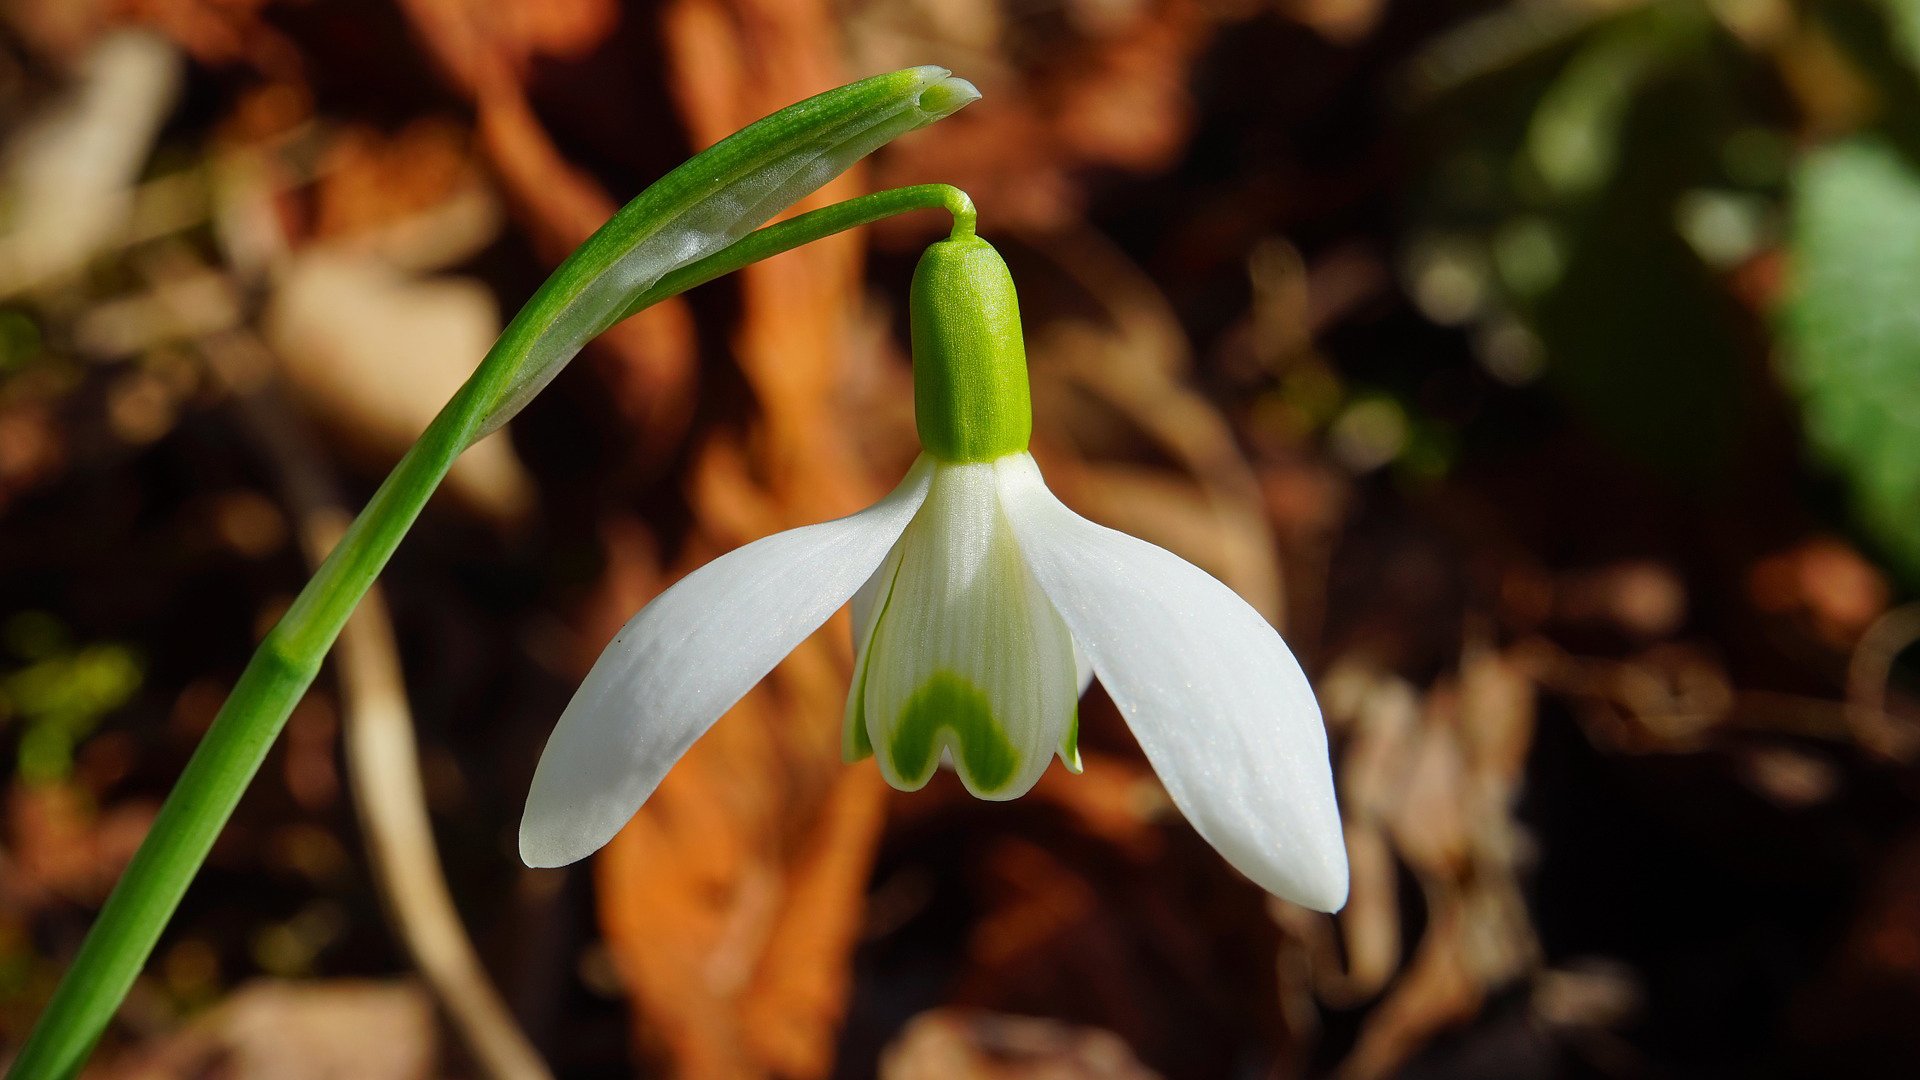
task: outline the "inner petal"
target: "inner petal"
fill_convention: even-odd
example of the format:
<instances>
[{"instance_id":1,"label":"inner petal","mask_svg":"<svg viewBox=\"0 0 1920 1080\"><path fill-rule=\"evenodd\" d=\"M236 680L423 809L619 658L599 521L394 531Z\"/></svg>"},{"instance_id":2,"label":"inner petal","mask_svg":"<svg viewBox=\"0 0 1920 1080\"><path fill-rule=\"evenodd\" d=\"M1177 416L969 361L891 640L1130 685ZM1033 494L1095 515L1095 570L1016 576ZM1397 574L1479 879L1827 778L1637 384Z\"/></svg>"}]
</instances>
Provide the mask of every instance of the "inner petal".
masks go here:
<instances>
[{"instance_id":1,"label":"inner petal","mask_svg":"<svg viewBox=\"0 0 1920 1080\"><path fill-rule=\"evenodd\" d=\"M1010 799L1030 790L1056 750L1070 756L1078 687L1071 638L1063 621L1028 573L1000 507L991 464L944 465L936 472L928 499L898 543L894 570L858 665L849 722L864 721L868 741L885 778L896 787L911 791L925 784L944 755L950 757L968 790L983 798Z\"/></svg>"},{"instance_id":2,"label":"inner petal","mask_svg":"<svg viewBox=\"0 0 1920 1080\"><path fill-rule=\"evenodd\" d=\"M842 748L843 760L850 765L873 754L865 717L865 683L872 642L880 617L892 593L901 560L901 544L897 540L882 564L850 601L853 644L856 661L844 712Z\"/></svg>"}]
</instances>

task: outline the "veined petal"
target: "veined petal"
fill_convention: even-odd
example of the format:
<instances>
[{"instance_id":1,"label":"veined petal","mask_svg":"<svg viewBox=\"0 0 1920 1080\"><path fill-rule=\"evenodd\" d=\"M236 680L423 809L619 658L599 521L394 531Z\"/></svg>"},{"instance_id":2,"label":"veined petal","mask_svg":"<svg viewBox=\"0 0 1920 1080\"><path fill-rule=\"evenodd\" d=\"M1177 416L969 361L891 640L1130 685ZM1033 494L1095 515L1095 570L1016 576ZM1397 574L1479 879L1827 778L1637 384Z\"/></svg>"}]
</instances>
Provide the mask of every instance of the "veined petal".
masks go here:
<instances>
[{"instance_id":1,"label":"veined petal","mask_svg":"<svg viewBox=\"0 0 1920 1080\"><path fill-rule=\"evenodd\" d=\"M520 855L529 866L552 867L579 860L605 844L633 815L687 748L783 658L846 601L887 555L927 495L933 464L923 457L891 495L850 517L779 533L739 548L688 575L645 606L611 641L563 713L537 765L520 830Z\"/></svg>"},{"instance_id":2,"label":"veined petal","mask_svg":"<svg viewBox=\"0 0 1920 1080\"><path fill-rule=\"evenodd\" d=\"M1347 898L1348 868L1321 713L1303 672L1272 626L1220 581L1161 548L1083 519L1054 498L1029 455L1014 455L995 462L1005 511L1029 570L1055 606L1138 739L1173 800L1201 835L1253 881L1279 896L1321 911L1339 910Z\"/></svg>"},{"instance_id":3,"label":"veined petal","mask_svg":"<svg viewBox=\"0 0 1920 1080\"><path fill-rule=\"evenodd\" d=\"M1056 752L1069 755L1077 700L1072 641L1067 628L1025 568L1001 507L992 464L940 464L925 502L899 541L896 568L876 594L877 613L857 667L850 721L863 725L884 777L896 787L911 791L924 785L943 755L950 757L968 791L985 799L1010 799L1029 791Z\"/></svg>"}]
</instances>

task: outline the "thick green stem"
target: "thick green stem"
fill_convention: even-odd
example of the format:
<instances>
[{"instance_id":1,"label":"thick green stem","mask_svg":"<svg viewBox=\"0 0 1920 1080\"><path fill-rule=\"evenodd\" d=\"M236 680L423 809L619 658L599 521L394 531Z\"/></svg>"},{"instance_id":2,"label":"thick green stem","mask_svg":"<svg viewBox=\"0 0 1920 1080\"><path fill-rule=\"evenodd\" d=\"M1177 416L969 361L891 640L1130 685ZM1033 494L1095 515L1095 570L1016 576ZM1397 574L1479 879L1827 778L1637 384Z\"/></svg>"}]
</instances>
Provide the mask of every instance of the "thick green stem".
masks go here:
<instances>
[{"instance_id":1,"label":"thick green stem","mask_svg":"<svg viewBox=\"0 0 1920 1080\"><path fill-rule=\"evenodd\" d=\"M144 964L207 854L344 625L454 462L501 404L504 392L568 298L550 281L514 319L471 377L392 472L277 625L259 646L180 777L7 1074L10 1080L66 1079L77 1074ZM955 234L973 232L973 206L965 194L947 185L923 185L864 196L758 230L721 251L667 275L620 310L620 318L750 263L881 218L920 209L945 208L955 216Z\"/></svg>"}]
</instances>

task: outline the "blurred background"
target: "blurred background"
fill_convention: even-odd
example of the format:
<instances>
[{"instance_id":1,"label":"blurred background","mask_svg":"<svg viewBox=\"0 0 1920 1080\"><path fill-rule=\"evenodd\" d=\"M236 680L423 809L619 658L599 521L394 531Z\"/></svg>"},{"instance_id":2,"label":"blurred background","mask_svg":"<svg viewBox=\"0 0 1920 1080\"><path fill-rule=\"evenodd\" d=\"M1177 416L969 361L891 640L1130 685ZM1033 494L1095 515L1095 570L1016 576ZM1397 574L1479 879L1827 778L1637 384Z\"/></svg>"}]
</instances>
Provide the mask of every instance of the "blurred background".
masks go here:
<instances>
[{"instance_id":1,"label":"blurred background","mask_svg":"<svg viewBox=\"0 0 1920 1080\"><path fill-rule=\"evenodd\" d=\"M1236 875L1179 820L1100 690L1082 706L1085 776L1054 772L1017 803L976 803L948 775L910 796L838 758L849 655L842 614L723 720L600 857L562 872L525 871L512 840L537 751L577 681L618 624L674 577L747 540L856 509L891 486L915 451L902 309L913 259L946 225L927 213L793 252L645 313L597 342L507 431L463 459L287 729L97 1055L94 1077L951 1077L1048 1078L1905 1076L1920 1057L1920 362L1920 3L1906 0L152 0L8 0L0 24L0 1046L17 1046L235 675L336 532L554 264L626 199L695 150L798 98L875 71L937 62L978 83L985 100L885 150L814 202L928 180L967 188L1021 284L1035 387L1037 457L1068 503L1214 571L1280 626L1314 677L1332 734L1355 881L1337 920L1273 902Z\"/></svg>"}]
</instances>

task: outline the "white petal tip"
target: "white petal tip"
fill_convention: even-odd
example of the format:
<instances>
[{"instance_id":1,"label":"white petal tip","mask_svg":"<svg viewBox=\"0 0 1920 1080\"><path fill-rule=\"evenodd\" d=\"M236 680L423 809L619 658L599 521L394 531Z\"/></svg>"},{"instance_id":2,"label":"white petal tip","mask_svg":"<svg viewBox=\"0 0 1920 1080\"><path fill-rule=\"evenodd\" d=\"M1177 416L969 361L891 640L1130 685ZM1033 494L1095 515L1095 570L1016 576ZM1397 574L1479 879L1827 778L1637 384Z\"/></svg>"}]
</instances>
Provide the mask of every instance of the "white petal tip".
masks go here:
<instances>
[{"instance_id":1,"label":"white petal tip","mask_svg":"<svg viewBox=\"0 0 1920 1080\"><path fill-rule=\"evenodd\" d=\"M1339 876L1309 883L1290 896L1283 897L1312 910L1330 914L1339 912L1346 904L1349 892L1349 880L1343 871Z\"/></svg>"},{"instance_id":2,"label":"white petal tip","mask_svg":"<svg viewBox=\"0 0 1920 1080\"><path fill-rule=\"evenodd\" d=\"M1327 841L1314 845L1307 858L1283 868L1269 865L1254 878L1258 884L1280 898L1316 911L1332 914L1342 909L1347 902L1349 890L1349 867L1342 836L1336 831Z\"/></svg>"},{"instance_id":3,"label":"white petal tip","mask_svg":"<svg viewBox=\"0 0 1920 1080\"><path fill-rule=\"evenodd\" d=\"M577 835L567 835L574 831L552 828L536 828L530 820L524 818L518 836L519 857L527 867L537 869L552 869L572 864L590 855L605 843L583 848Z\"/></svg>"}]
</instances>

